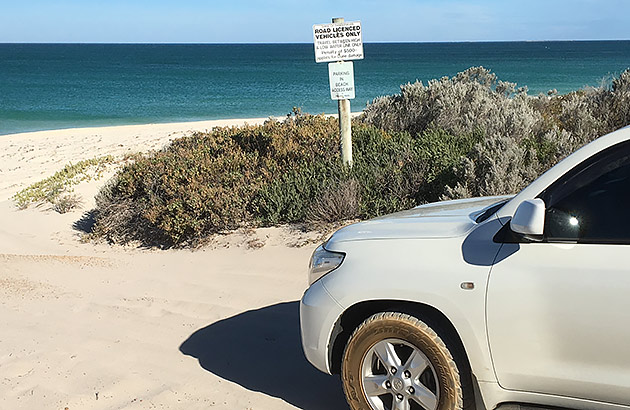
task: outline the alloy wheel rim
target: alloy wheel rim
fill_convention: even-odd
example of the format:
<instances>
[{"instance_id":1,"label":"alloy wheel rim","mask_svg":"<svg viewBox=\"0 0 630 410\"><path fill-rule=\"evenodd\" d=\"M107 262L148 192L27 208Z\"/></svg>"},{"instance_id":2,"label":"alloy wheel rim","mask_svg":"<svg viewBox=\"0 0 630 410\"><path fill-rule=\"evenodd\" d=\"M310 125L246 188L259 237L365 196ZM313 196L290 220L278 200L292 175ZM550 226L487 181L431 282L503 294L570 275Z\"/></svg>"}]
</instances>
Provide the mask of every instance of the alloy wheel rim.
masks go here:
<instances>
[{"instance_id":1,"label":"alloy wheel rim","mask_svg":"<svg viewBox=\"0 0 630 410\"><path fill-rule=\"evenodd\" d=\"M363 359L361 367L362 389L365 396L372 409L379 410L436 410L439 402L439 382L434 368L428 358L419 348L401 339L390 338L378 342L369 349Z\"/></svg>"}]
</instances>

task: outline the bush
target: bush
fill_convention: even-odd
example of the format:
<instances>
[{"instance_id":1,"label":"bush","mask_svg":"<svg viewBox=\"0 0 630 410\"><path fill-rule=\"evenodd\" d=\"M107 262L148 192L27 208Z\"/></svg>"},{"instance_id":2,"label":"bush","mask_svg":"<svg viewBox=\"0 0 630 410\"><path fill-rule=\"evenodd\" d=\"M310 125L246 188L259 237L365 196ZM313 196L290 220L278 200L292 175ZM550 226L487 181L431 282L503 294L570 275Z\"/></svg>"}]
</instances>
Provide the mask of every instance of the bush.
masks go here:
<instances>
[{"instance_id":1,"label":"bush","mask_svg":"<svg viewBox=\"0 0 630 410\"><path fill-rule=\"evenodd\" d=\"M321 194L314 198L310 205L306 217L306 221L311 224L331 223L355 219L359 216L360 196L361 188L359 183L354 177L341 180L333 179L331 184L324 189Z\"/></svg>"},{"instance_id":2,"label":"bush","mask_svg":"<svg viewBox=\"0 0 630 410\"><path fill-rule=\"evenodd\" d=\"M490 196L516 193L530 183L538 174L538 164L535 158L535 153L520 144L515 144L511 138L504 136L492 136L475 145L469 154L461 158L461 163L455 168L456 182L453 188L446 184L443 199L449 199L466 198L480 196Z\"/></svg>"},{"instance_id":3,"label":"bush","mask_svg":"<svg viewBox=\"0 0 630 410\"><path fill-rule=\"evenodd\" d=\"M261 188L253 200L251 205L252 213L262 225L267 226L283 223L291 223L304 222L307 218L312 204L320 194L330 186L340 182L339 175L344 173L344 168L338 158L332 157L325 159L321 158L317 161L302 164L301 168L288 170Z\"/></svg>"},{"instance_id":4,"label":"bush","mask_svg":"<svg viewBox=\"0 0 630 410\"><path fill-rule=\"evenodd\" d=\"M473 67L451 78L444 77L439 80L431 80L426 87L420 82L401 86L401 93L393 96L382 97L369 104L365 111L365 122L388 131L408 131L412 136L431 130L442 130L453 135L464 135L478 133L489 136L494 135L508 135L517 138L529 135L535 127L539 119L538 115L528 102L525 88L517 90L515 84L497 81L496 76L483 67Z\"/></svg>"},{"instance_id":5,"label":"bush","mask_svg":"<svg viewBox=\"0 0 630 410\"><path fill-rule=\"evenodd\" d=\"M416 137L415 141L418 145L421 152L421 160L427 166L425 183L420 187L418 203L427 202L434 202L442 199L445 192L445 187L457 184L461 177L458 173L457 169L463 158L469 155L475 144L482 141L482 134L451 135L441 130L433 130L431 131L426 131Z\"/></svg>"},{"instance_id":6,"label":"bush","mask_svg":"<svg viewBox=\"0 0 630 410\"><path fill-rule=\"evenodd\" d=\"M417 201L417 195L420 187L424 181L426 165L421 156L421 152L408 133L390 133L371 127L358 128L357 134L353 135L354 163L350 176L359 183L360 191L359 218L369 218L393 212L413 206Z\"/></svg>"},{"instance_id":7,"label":"bush","mask_svg":"<svg viewBox=\"0 0 630 410\"><path fill-rule=\"evenodd\" d=\"M473 67L453 77L430 81L426 87L420 82L401 86L401 94L376 99L365 109L364 122L394 132L406 131L418 138L442 132L474 143L473 149L456 151L462 155L450 173L447 169L438 182L423 194L426 198L435 199L437 192L444 198L460 198L472 196L508 194L517 192L540 174L576 149L602 135L624 126L630 122L630 71L626 70L607 87L589 88L563 95L552 92L548 95L528 96L526 87L517 89L515 84L496 80L496 76L483 67ZM433 143L441 144L441 138L430 138ZM445 160L452 163L452 157L446 155Z\"/></svg>"},{"instance_id":8,"label":"bush","mask_svg":"<svg viewBox=\"0 0 630 410\"><path fill-rule=\"evenodd\" d=\"M329 118L301 115L283 122L269 120L262 127L218 128L207 134L199 133L176 140L162 151L139 158L133 163L123 168L114 181L102 190L97 197L95 233L113 242L126 242L137 240L143 243L170 246L191 243L212 233L233 229L246 224L254 223L258 212L252 202L255 196L274 179L331 155L336 139L336 121Z\"/></svg>"},{"instance_id":9,"label":"bush","mask_svg":"<svg viewBox=\"0 0 630 410\"><path fill-rule=\"evenodd\" d=\"M81 196L74 194L64 194L55 200L52 204L55 211L62 214L70 211L82 205L83 202Z\"/></svg>"}]
</instances>

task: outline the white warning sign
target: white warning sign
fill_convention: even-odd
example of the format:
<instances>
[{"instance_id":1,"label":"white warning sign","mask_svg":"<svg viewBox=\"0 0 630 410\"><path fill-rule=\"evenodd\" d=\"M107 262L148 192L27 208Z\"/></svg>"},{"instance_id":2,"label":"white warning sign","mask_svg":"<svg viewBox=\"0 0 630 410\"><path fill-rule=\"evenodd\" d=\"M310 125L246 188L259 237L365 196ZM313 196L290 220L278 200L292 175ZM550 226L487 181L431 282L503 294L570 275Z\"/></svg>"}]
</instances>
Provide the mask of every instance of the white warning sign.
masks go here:
<instances>
[{"instance_id":1,"label":"white warning sign","mask_svg":"<svg viewBox=\"0 0 630 410\"><path fill-rule=\"evenodd\" d=\"M359 20L354 22L350 22L314 25L313 30L315 53L315 58L316 62L330 62L346 60L355 60L364 58L363 49L361 23Z\"/></svg>"},{"instance_id":2,"label":"white warning sign","mask_svg":"<svg viewBox=\"0 0 630 410\"><path fill-rule=\"evenodd\" d=\"M329 74L331 97L333 100L354 99L355 95L353 62L349 61L347 62L333 63L329 63Z\"/></svg>"}]
</instances>

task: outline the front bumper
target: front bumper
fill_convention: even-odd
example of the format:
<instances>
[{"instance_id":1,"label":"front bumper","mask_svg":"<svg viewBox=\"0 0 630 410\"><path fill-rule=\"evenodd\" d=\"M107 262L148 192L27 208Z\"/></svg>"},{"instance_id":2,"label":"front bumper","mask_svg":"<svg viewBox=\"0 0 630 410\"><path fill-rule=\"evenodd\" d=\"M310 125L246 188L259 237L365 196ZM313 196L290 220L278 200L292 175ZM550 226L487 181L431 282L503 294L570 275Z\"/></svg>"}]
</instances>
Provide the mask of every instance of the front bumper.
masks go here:
<instances>
[{"instance_id":1,"label":"front bumper","mask_svg":"<svg viewBox=\"0 0 630 410\"><path fill-rule=\"evenodd\" d=\"M302 344L305 355L309 362L321 371L326 373L331 374L329 359L330 343L330 338L335 325L343 310L341 306L333 299L326 289L321 280L319 280L306 290L300 302L300 323Z\"/></svg>"}]
</instances>

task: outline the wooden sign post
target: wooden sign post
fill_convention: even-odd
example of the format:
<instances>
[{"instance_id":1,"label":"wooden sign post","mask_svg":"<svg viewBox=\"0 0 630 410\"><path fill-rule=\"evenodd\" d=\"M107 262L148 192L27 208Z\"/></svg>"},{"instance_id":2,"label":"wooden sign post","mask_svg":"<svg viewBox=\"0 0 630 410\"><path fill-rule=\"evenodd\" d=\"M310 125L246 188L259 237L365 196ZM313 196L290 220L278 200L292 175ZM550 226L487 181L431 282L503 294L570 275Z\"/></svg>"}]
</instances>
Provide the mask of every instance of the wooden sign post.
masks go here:
<instances>
[{"instance_id":1,"label":"wooden sign post","mask_svg":"<svg viewBox=\"0 0 630 410\"><path fill-rule=\"evenodd\" d=\"M332 18L332 24L313 25L315 54L316 62L329 62L329 77L331 93L331 98L338 101L338 109L342 160L347 166L352 167L352 151L350 99L355 98L353 63L345 60L363 59L363 50L361 26L360 21L345 23L344 18Z\"/></svg>"}]
</instances>

